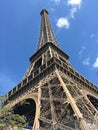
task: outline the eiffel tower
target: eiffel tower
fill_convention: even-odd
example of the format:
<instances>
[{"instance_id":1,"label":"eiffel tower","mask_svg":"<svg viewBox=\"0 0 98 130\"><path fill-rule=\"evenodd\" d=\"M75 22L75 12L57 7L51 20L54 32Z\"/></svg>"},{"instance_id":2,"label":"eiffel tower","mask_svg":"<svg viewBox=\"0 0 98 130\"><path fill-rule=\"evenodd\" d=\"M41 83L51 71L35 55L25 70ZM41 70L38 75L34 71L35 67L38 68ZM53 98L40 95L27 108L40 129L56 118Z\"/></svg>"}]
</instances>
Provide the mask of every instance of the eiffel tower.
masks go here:
<instances>
[{"instance_id":1,"label":"eiffel tower","mask_svg":"<svg viewBox=\"0 0 98 130\"><path fill-rule=\"evenodd\" d=\"M32 127L32 130L98 130L98 87L97 87L85 78L78 73L69 62L69 56L59 48L58 44L55 37L48 17L48 11L45 9L43 9L40 14L41 14L41 21L40 34L37 48L35 53L30 57L30 61L31 63L22 81L9 92L8 92L6 101L4 103L4 107L13 108L14 108L14 113L17 113L21 115L25 115L27 119L28 125Z\"/></svg>"}]
</instances>

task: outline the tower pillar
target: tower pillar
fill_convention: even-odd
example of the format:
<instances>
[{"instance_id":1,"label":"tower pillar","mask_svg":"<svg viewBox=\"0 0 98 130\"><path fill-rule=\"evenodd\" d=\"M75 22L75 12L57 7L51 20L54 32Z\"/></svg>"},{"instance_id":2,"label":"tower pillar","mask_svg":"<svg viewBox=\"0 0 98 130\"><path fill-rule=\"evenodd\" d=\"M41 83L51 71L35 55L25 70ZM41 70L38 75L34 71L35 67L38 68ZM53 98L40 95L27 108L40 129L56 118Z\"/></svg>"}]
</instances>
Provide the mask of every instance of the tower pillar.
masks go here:
<instances>
[{"instance_id":1,"label":"tower pillar","mask_svg":"<svg viewBox=\"0 0 98 130\"><path fill-rule=\"evenodd\" d=\"M81 126L82 126L83 130L90 130L88 127L86 122L85 121L85 120L82 115L74 100L68 90L65 83L63 81L57 69L56 72L56 73L59 79L59 80L61 83L66 94L68 98L71 103L73 109L76 115L76 116L80 122Z\"/></svg>"}]
</instances>

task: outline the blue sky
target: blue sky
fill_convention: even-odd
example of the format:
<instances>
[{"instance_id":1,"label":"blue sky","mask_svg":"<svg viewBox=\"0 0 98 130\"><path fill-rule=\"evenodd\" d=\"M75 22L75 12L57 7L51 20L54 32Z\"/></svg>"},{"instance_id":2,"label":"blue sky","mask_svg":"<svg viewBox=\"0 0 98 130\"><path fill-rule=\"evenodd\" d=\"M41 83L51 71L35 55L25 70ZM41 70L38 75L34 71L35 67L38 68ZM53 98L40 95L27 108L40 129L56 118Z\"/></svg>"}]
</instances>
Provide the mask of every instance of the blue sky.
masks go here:
<instances>
[{"instance_id":1,"label":"blue sky","mask_svg":"<svg viewBox=\"0 0 98 130\"><path fill-rule=\"evenodd\" d=\"M36 0L0 0L0 94L4 94L19 83L21 80L30 63L29 61L29 57L35 52L37 45L40 29L40 11L44 8L48 9L50 19L54 33L61 49L65 52L70 56L70 59L69 59L71 63L78 72L89 80L93 83L98 86L98 30L98 0L41 0L43 1Z\"/></svg>"}]
</instances>

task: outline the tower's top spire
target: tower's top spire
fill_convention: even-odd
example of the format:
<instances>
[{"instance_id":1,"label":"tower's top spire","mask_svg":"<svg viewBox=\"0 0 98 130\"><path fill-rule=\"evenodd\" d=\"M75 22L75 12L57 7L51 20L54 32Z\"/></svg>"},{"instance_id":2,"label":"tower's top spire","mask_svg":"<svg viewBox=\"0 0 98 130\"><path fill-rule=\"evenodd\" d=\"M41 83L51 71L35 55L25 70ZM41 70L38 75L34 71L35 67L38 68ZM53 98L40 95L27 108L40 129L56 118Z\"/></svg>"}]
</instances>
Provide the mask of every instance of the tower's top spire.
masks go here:
<instances>
[{"instance_id":1,"label":"tower's top spire","mask_svg":"<svg viewBox=\"0 0 98 130\"><path fill-rule=\"evenodd\" d=\"M44 12L48 14L48 11L46 9L42 9L41 13L40 11L41 16Z\"/></svg>"},{"instance_id":2,"label":"tower's top spire","mask_svg":"<svg viewBox=\"0 0 98 130\"><path fill-rule=\"evenodd\" d=\"M44 45L49 42L50 42L55 45L58 46L57 43L57 42L54 36L51 26L48 16L48 11L45 9L43 9L40 14L41 14L41 24L40 31L40 35L38 43L37 50L38 50Z\"/></svg>"}]
</instances>

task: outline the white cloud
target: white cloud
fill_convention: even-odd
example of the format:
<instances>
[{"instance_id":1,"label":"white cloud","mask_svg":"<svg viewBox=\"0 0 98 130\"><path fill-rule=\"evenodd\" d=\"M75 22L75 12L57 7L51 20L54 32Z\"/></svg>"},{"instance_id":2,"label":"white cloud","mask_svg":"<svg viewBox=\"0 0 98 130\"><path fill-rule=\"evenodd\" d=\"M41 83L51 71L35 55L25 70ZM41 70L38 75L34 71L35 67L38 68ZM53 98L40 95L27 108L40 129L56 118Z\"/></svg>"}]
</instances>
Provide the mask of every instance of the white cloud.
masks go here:
<instances>
[{"instance_id":1,"label":"white cloud","mask_svg":"<svg viewBox=\"0 0 98 130\"><path fill-rule=\"evenodd\" d=\"M69 17L69 18L73 18L74 20L75 13L79 10L81 6L82 0L67 0L67 5L71 5L72 6L70 10Z\"/></svg>"},{"instance_id":2,"label":"white cloud","mask_svg":"<svg viewBox=\"0 0 98 130\"><path fill-rule=\"evenodd\" d=\"M62 28L60 27L65 27L67 30L70 26L69 20L72 19L74 19L75 15L75 14L80 8L82 1L83 0L67 0L67 5L71 5L70 13L65 17L62 17L58 19L56 25L58 26L56 27ZM62 1L60 0L50 0L56 3L60 3ZM68 18L68 19L67 20L67 18Z\"/></svg>"},{"instance_id":3,"label":"white cloud","mask_svg":"<svg viewBox=\"0 0 98 130\"><path fill-rule=\"evenodd\" d=\"M70 11L70 15L73 19L76 12L77 12L77 8L75 7L73 7Z\"/></svg>"},{"instance_id":4,"label":"white cloud","mask_svg":"<svg viewBox=\"0 0 98 130\"><path fill-rule=\"evenodd\" d=\"M93 65L94 68L98 68L98 58L97 56L95 63Z\"/></svg>"},{"instance_id":5,"label":"white cloud","mask_svg":"<svg viewBox=\"0 0 98 130\"><path fill-rule=\"evenodd\" d=\"M84 45L79 52L79 55L82 55L83 52L86 48Z\"/></svg>"},{"instance_id":6,"label":"white cloud","mask_svg":"<svg viewBox=\"0 0 98 130\"><path fill-rule=\"evenodd\" d=\"M89 57L87 58L83 61L84 66L85 65L89 65L90 63L90 57Z\"/></svg>"},{"instance_id":7,"label":"white cloud","mask_svg":"<svg viewBox=\"0 0 98 130\"><path fill-rule=\"evenodd\" d=\"M61 1L62 0L49 0L57 4L59 4Z\"/></svg>"},{"instance_id":8,"label":"white cloud","mask_svg":"<svg viewBox=\"0 0 98 130\"><path fill-rule=\"evenodd\" d=\"M80 6L82 2L82 0L68 0L68 5L76 6Z\"/></svg>"},{"instance_id":9,"label":"white cloud","mask_svg":"<svg viewBox=\"0 0 98 130\"><path fill-rule=\"evenodd\" d=\"M58 19L56 24L58 28L59 27L60 28L65 27L67 30L70 26L70 24L67 18L61 17L63 18L60 18Z\"/></svg>"}]
</instances>

